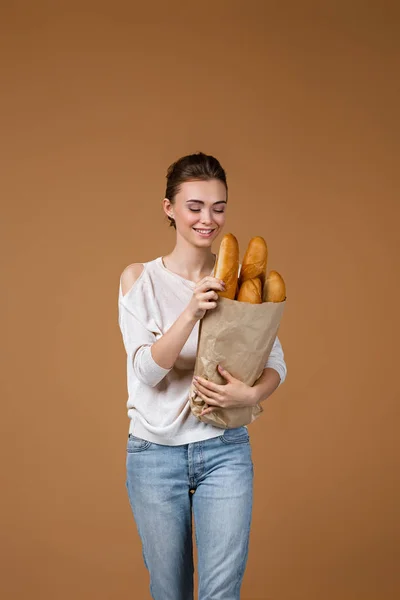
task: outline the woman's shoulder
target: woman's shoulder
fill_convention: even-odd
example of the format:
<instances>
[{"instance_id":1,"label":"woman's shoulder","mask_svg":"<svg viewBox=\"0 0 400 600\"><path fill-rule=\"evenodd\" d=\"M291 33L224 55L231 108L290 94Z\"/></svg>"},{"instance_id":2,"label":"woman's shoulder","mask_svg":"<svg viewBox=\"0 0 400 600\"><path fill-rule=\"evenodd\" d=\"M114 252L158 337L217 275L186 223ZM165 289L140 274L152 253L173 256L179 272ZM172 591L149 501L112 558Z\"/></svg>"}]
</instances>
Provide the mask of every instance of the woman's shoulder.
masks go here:
<instances>
[{"instance_id":1,"label":"woman's shoulder","mask_svg":"<svg viewBox=\"0 0 400 600\"><path fill-rule=\"evenodd\" d=\"M122 295L124 296L132 289L134 285L141 277L143 273L145 268L143 263L132 263L123 270L120 278Z\"/></svg>"}]
</instances>

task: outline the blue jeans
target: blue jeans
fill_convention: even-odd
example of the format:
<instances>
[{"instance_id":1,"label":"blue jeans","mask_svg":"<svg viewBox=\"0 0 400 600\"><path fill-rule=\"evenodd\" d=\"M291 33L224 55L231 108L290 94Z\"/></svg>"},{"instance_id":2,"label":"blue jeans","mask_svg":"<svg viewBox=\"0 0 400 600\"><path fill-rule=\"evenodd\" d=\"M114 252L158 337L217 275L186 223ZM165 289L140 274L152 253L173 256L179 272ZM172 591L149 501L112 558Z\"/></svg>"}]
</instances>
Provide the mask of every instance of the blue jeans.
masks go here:
<instances>
[{"instance_id":1,"label":"blue jeans","mask_svg":"<svg viewBox=\"0 0 400 600\"><path fill-rule=\"evenodd\" d=\"M246 426L233 429L221 430L222 435L211 439L177 446L161 445L130 435L127 443L126 466L127 474L126 485L133 514L141 541L144 561L150 575L150 589L153 600L193 600L192 508L193 512L198 559L199 600L239 600L241 585L247 561L253 497L253 467L249 436Z\"/></svg>"}]
</instances>

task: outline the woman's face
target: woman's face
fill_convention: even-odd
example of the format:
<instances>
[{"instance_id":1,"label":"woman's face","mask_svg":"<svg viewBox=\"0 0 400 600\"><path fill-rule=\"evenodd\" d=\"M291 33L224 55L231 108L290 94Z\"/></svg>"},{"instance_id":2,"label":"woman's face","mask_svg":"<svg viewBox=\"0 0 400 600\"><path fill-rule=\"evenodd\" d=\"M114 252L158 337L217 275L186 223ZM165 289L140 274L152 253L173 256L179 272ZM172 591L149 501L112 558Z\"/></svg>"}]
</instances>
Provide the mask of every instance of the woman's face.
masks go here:
<instances>
[{"instance_id":1,"label":"woman's face","mask_svg":"<svg viewBox=\"0 0 400 600\"><path fill-rule=\"evenodd\" d=\"M167 214L175 219L177 233L186 239L191 244L202 247L211 245L212 241L218 236L224 225L225 221L226 199L227 195L225 185L219 180L214 179L206 181L188 181L183 183L179 192L175 198L173 206L168 199L164 199L164 209Z\"/></svg>"}]
</instances>

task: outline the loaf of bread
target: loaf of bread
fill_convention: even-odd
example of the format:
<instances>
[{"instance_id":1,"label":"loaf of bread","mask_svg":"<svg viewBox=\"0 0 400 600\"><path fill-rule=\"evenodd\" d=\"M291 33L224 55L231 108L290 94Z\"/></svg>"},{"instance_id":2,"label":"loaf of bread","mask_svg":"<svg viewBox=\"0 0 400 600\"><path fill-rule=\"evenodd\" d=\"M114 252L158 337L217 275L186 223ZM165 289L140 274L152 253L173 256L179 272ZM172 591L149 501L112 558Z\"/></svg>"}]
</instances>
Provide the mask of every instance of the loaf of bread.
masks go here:
<instances>
[{"instance_id":1,"label":"loaf of bread","mask_svg":"<svg viewBox=\"0 0 400 600\"><path fill-rule=\"evenodd\" d=\"M218 291L219 296L234 300L237 290L239 266L239 245L237 239L233 234L229 233L224 235L221 241L214 271L214 277L215 277L224 281L226 286L225 291Z\"/></svg>"},{"instance_id":2,"label":"loaf of bread","mask_svg":"<svg viewBox=\"0 0 400 600\"><path fill-rule=\"evenodd\" d=\"M238 278L239 266L239 244L234 234L230 233L223 236L220 246L214 271L214 276L224 281L227 290L218 292L219 296L242 302L256 303L269 302L283 302L286 298L286 288L283 278L277 271L271 270L267 278L268 247L263 237L257 236L252 238L249 243L243 259L240 275Z\"/></svg>"},{"instance_id":3,"label":"loaf of bread","mask_svg":"<svg viewBox=\"0 0 400 600\"><path fill-rule=\"evenodd\" d=\"M263 302L281 302L285 300L286 296L286 288L285 283L281 275L277 271L271 270L267 278L264 286L263 295Z\"/></svg>"},{"instance_id":4,"label":"loaf of bread","mask_svg":"<svg viewBox=\"0 0 400 600\"><path fill-rule=\"evenodd\" d=\"M259 277L261 281L262 287L264 287L266 276L268 253L268 247L263 237L257 236L251 239L249 243L242 262L241 270L239 280L239 288L245 280Z\"/></svg>"},{"instance_id":5,"label":"loaf of bread","mask_svg":"<svg viewBox=\"0 0 400 600\"><path fill-rule=\"evenodd\" d=\"M256 277L251 279L246 279L241 285L238 292L236 299L241 302L247 302L257 304L262 303L262 285L260 277Z\"/></svg>"}]
</instances>

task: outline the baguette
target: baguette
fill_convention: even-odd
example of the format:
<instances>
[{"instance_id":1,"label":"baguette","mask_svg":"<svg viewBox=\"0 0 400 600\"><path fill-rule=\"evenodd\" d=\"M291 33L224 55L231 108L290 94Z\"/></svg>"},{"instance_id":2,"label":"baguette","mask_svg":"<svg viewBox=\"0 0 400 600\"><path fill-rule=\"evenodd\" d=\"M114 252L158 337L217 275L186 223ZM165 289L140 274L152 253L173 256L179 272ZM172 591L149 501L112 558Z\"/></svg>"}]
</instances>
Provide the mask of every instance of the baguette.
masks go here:
<instances>
[{"instance_id":1,"label":"baguette","mask_svg":"<svg viewBox=\"0 0 400 600\"><path fill-rule=\"evenodd\" d=\"M262 287L264 287L266 276L268 253L268 248L264 239L260 235L255 237L251 238L242 262L241 270L239 280L239 287L246 279L252 279L259 277L261 281Z\"/></svg>"},{"instance_id":2,"label":"baguette","mask_svg":"<svg viewBox=\"0 0 400 600\"><path fill-rule=\"evenodd\" d=\"M285 300L286 296L286 288L284 280L281 276L277 271L271 270L265 283L263 294L263 302L281 302Z\"/></svg>"},{"instance_id":3,"label":"baguette","mask_svg":"<svg viewBox=\"0 0 400 600\"><path fill-rule=\"evenodd\" d=\"M258 277L254 278L245 280L241 285L236 300L242 302L247 302L251 303L258 304L262 303L262 286L261 279Z\"/></svg>"},{"instance_id":4,"label":"baguette","mask_svg":"<svg viewBox=\"0 0 400 600\"><path fill-rule=\"evenodd\" d=\"M238 282L239 260L239 245L237 239L233 234L230 233L223 236L217 257L214 273L215 277L224 281L226 286L225 291L218 291L219 296L234 300L236 294Z\"/></svg>"}]
</instances>

